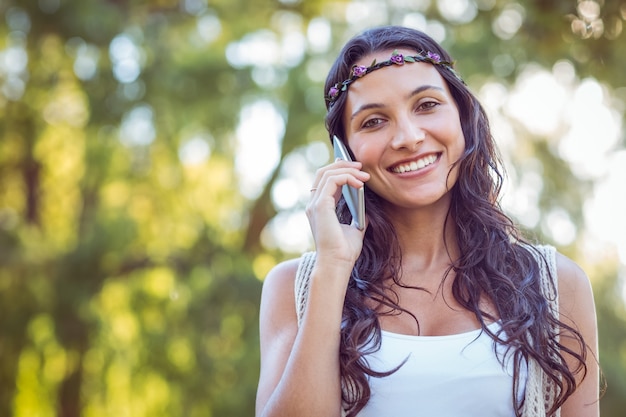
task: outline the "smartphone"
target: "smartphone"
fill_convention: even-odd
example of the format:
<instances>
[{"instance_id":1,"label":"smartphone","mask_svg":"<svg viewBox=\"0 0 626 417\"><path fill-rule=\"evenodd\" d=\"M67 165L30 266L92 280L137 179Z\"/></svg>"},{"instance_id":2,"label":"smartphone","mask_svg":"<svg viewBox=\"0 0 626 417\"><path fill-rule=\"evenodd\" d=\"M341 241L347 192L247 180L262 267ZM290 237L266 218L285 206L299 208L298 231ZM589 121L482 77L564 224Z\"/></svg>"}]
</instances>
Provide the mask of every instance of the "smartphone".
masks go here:
<instances>
[{"instance_id":1,"label":"smartphone","mask_svg":"<svg viewBox=\"0 0 626 417\"><path fill-rule=\"evenodd\" d=\"M342 189L342 193L350 211L354 222L356 226L359 230L363 230L365 223L365 212L364 187L356 188L347 185L343 185ZM334 156L343 160L352 161L352 160L346 147L343 143L337 136L333 136L333 140Z\"/></svg>"}]
</instances>

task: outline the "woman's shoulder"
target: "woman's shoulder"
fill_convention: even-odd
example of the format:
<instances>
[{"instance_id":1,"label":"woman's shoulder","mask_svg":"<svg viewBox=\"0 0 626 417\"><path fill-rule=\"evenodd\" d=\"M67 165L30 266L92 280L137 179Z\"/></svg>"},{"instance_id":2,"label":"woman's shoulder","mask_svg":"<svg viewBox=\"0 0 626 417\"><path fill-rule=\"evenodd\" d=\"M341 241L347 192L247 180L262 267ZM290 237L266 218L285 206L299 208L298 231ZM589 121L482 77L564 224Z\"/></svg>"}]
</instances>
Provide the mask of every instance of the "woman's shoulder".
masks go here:
<instances>
[{"instance_id":1,"label":"woman's shoulder","mask_svg":"<svg viewBox=\"0 0 626 417\"><path fill-rule=\"evenodd\" d=\"M300 258L294 258L279 263L270 270L264 279L261 297L260 310L261 333L265 335L271 335L275 336L288 333L293 335L297 326L297 319L295 295L295 283L297 271L300 264Z\"/></svg>"},{"instance_id":2,"label":"woman's shoulder","mask_svg":"<svg viewBox=\"0 0 626 417\"><path fill-rule=\"evenodd\" d=\"M559 251L553 245L539 244L534 245L522 245L527 249L532 248L531 251L535 258L551 277L556 278L556 284L561 305L569 309L578 301L582 301L581 296L583 299L592 297L592 292L590 280L584 270L573 260Z\"/></svg>"},{"instance_id":3,"label":"woman's shoulder","mask_svg":"<svg viewBox=\"0 0 626 417\"><path fill-rule=\"evenodd\" d=\"M548 271L552 279L556 279L555 287L558 293L559 307L562 316L578 316L588 314L593 317L595 309L593 298L593 293L590 280L584 270L573 260L559 251L554 247L550 245L532 245L536 251L544 260Z\"/></svg>"},{"instance_id":4,"label":"woman's shoulder","mask_svg":"<svg viewBox=\"0 0 626 417\"><path fill-rule=\"evenodd\" d=\"M283 290L291 288L291 293L293 294L294 283L301 257L286 260L281 262L276 265L269 271L264 280L263 283L264 292L268 290Z\"/></svg>"},{"instance_id":5,"label":"woman's shoulder","mask_svg":"<svg viewBox=\"0 0 626 417\"><path fill-rule=\"evenodd\" d=\"M589 279L584 270L573 260L559 251L553 245L540 244L532 246L537 253L545 260L551 273L556 275L558 282L559 293L562 294L574 290L582 290L591 288Z\"/></svg>"},{"instance_id":6,"label":"woman's shoulder","mask_svg":"<svg viewBox=\"0 0 626 417\"><path fill-rule=\"evenodd\" d=\"M556 252L556 264L560 303L562 312L570 312L582 309L585 310L593 310L593 294L590 280L584 270L574 261L560 252Z\"/></svg>"},{"instance_id":7,"label":"woman's shoulder","mask_svg":"<svg viewBox=\"0 0 626 417\"><path fill-rule=\"evenodd\" d=\"M563 282L567 286L578 286L582 285L584 286L589 285L589 280L586 273L576 262L560 252L556 251L555 256L557 272L559 278L559 282Z\"/></svg>"},{"instance_id":8,"label":"woman's shoulder","mask_svg":"<svg viewBox=\"0 0 626 417\"><path fill-rule=\"evenodd\" d=\"M293 300L296 286L300 286L302 284L297 280L301 280L311 272L306 269L311 269L315 261L315 252L306 252L299 257L286 260L279 263L272 268L266 276L263 283L263 293L264 297L283 297L287 296Z\"/></svg>"}]
</instances>

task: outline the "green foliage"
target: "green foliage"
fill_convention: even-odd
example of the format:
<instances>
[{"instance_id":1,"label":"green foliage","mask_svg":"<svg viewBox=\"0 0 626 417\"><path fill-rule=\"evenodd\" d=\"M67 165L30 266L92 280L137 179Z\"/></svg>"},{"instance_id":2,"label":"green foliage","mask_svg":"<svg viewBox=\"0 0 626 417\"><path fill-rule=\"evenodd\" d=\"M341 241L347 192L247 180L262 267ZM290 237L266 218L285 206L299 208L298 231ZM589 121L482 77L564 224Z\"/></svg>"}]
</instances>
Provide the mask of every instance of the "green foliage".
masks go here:
<instances>
[{"instance_id":1,"label":"green foliage","mask_svg":"<svg viewBox=\"0 0 626 417\"><path fill-rule=\"evenodd\" d=\"M599 19L605 22L605 35L575 25L582 18L573 1L526 1L517 5L507 1L479 1L476 15L467 22L447 21L434 2L390 2L385 19L365 13L355 21L349 2L312 1L192 0L68 0L4 1L0 7L6 25L0 25L0 288L0 416L234 416L253 415L259 356L257 326L261 279L276 262L292 254L263 246L261 237L280 210L272 199L272 189L282 177L285 160L313 142L325 141L322 124L324 113L320 80L341 43L365 23L399 23L409 12L441 25L447 33L445 43L459 63L460 72L477 89L491 79L510 86L529 60L549 68L560 59L569 59L580 76L592 76L615 88L626 84L620 62L626 47L620 28L626 14L626 2L603 2L596 20L586 16L590 28ZM281 110L285 124L279 160L255 198L238 192L236 131L243 107L264 98ZM603 402L603 416L618 416L624 406L626 359L623 299L610 297L619 286L617 257L611 257L594 282L599 306L602 363L609 386ZM592 184L567 174L568 166L545 138L535 138L520 126L517 132L527 145L514 162L533 157L540 163L546 178L539 203L543 211L563 206L582 229L581 203ZM236 43L253 35L269 37L277 45L295 40L288 33L305 34L310 21L321 18L331 26L331 46L316 51L296 42L286 52L302 47L303 56L258 63L266 57L246 48L242 56L256 57L256 63L236 63L230 56ZM494 22L510 7L525 16L518 31L508 39L494 35ZM581 240L564 249L573 257L580 256Z\"/></svg>"}]
</instances>

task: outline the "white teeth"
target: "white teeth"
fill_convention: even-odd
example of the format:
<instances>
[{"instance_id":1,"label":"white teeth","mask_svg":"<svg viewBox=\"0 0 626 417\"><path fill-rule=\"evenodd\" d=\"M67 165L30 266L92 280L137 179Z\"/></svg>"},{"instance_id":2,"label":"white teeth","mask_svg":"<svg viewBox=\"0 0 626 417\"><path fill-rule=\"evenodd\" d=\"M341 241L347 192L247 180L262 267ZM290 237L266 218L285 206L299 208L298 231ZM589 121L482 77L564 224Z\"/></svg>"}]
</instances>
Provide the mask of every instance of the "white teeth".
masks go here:
<instances>
[{"instance_id":1,"label":"white teeth","mask_svg":"<svg viewBox=\"0 0 626 417\"><path fill-rule=\"evenodd\" d=\"M413 171L423 168L435 162L437 158L437 156L433 154L412 162L394 167L392 171L396 173L401 173Z\"/></svg>"}]
</instances>

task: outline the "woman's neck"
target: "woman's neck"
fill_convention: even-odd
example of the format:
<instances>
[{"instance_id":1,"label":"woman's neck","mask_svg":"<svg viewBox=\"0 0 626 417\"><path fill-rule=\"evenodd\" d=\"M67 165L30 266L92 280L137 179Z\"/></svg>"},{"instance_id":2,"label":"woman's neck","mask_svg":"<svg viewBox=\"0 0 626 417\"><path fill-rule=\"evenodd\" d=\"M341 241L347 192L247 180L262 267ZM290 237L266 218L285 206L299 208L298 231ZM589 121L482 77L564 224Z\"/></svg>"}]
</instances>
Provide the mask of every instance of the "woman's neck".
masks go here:
<instances>
[{"instance_id":1,"label":"woman's neck","mask_svg":"<svg viewBox=\"0 0 626 417\"><path fill-rule=\"evenodd\" d=\"M454 222L448 210L449 204L444 207L438 207L434 206L422 209L401 210L396 208L388 211L389 218L392 223L396 233L404 261L410 260L411 264L427 269L443 265L449 266L458 256L458 248Z\"/></svg>"}]
</instances>

